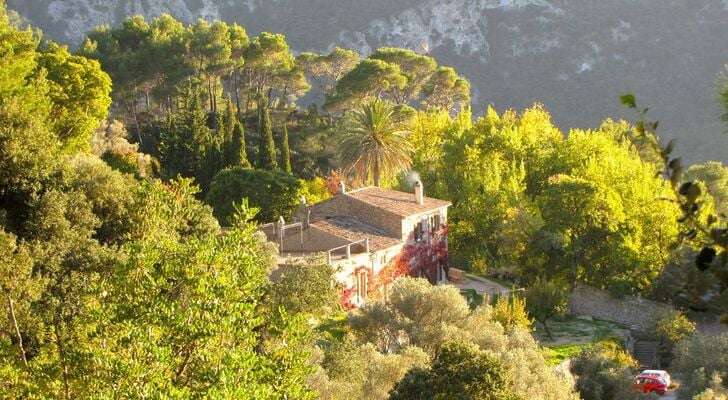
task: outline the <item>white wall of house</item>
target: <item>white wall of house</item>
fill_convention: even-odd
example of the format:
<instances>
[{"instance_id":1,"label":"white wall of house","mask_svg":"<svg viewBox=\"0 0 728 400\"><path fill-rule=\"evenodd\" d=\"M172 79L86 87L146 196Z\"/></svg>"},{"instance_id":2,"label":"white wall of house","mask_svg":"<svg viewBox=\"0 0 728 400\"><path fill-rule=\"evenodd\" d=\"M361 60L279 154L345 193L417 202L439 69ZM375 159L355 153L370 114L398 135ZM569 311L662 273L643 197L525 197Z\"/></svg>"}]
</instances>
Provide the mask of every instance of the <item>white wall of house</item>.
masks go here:
<instances>
[{"instance_id":1,"label":"white wall of house","mask_svg":"<svg viewBox=\"0 0 728 400\"><path fill-rule=\"evenodd\" d=\"M370 253L357 254L348 259L335 260L332 264L337 271L335 275L336 279L346 287L366 289L366 286L361 284L361 276L354 273L358 268L364 266L367 270L367 274L374 274L374 276L368 276L369 280L378 274L384 267L390 264L395 257L402 251L403 244L402 244ZM359 305L363 305L366 300L366 293L355 295L354 302Z\"/></svg>"},{"instance_id":2,"label":"white wall of house","mask_svg":"<svg viewBox=\"0 0 728 400\"><path fill-rule=\"evenodd\" d=\"M440 228L438 227L433 227L431 223L431 218L437 216L439 219L439 224L442 225L447 223L447 207L442 207L442 208L424 213L410 216L402 219L402 240L407 241L419 223L422 223L423 232L430 233Z\"/></svg>"}]
</instances>

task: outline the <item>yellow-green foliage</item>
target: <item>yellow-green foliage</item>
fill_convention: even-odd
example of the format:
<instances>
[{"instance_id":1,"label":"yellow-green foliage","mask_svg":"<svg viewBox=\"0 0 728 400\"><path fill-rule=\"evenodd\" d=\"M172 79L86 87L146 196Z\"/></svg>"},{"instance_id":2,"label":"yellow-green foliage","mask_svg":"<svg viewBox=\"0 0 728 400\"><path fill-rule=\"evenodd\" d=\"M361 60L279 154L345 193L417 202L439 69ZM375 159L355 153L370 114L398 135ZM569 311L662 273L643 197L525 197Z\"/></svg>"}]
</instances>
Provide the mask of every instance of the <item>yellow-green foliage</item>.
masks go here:
<instances>
[{"instance_id":1,"label":"yellow-green foliage","mask_svg":"<svg viewBox=\"0 0 728 400\"><path fill-rule=\"evenodd\" d=\"M532 322L528 315L526 304L526 299L514 294L508 297L502 296L497 299L493 307L493 320L499 322L506 330L515 328L529 329Z\"/></svg>"},{"instance_id":2,"label":"yellow-green foliage","mask_svg":"<svg viewBox=\"0 0 728 400\"><path fill-rule=\"evenodd\" d=\"M623 294L648 288L661 270L677 237L678 209L674 203L658 200L671 197L670 188L661 177L655 175L656 165L640 151L641 147L629 123L606 120L597 130L572 130L567 137L552 124L551 117L541 104L536 104L520 113L510 110L499 115L492 107L474 124L469 123L470 113L466 109L455 118L444 112L419 113L415 118L410 139L415 150L413 163L430 195L452 200L449 218L451 262L462 266L495 272L584 282Z\"/></svg>"},{"instance_id":3,"label":"yellow-green foliage","mask_svg":"<svg viewBox=\"0 0 728 400\"><path fill-rule=\"evenodd\" d=\"M506 368L509 381L509 389L524 398L536 400L564 400L577 398L569 382L555 374L528 330L523 328L523 322L514 325L507 329L496 319L494 306L484 305L471 310L463 296L452 286L432 286L424 279L401 278L392 285L390 297L391 302L386 304L370 304L350 316L351 341L357 345L382 354L411 354L414 347L434 359L441 351L444 344L450 342L470 343L494 355ZM320 375L313 387L316 391L329 393L323 398L336 399L360 398L343 390L332 391L331 387L350 387L361 388L369 378L361 369L351 368L345 374L339 365L350 365L361 360L346 361L351 357L340 353L341 346L335 345L320 364L324 368L318 372L328 378L322 379ZM365 364L366 368L377 368L375 361L382 357L370 354L371 363ZM523 303L519 300L514 307L524 316ZM381 383L391 388L393 383L390 379ZM371 396L367 399L382 399L387 397ZM376 393L385 393L390 389L382 390L378 388Z\"/></svg>"},{"instance_id":4,"label":"yellow-green foliage","mask_svg":"<svg viewBox=\"0 0 728 400\"><path fill-rule=\"evenodd\" d=\"M316 177L310 180L302 180L302 185L301 194L305 197L308 204L314 204L324 200L332 196L331 195L327 188L326 183L322 177Z\"/></svg>"},{"instance_id":5,"label":"yellow-green foliage","mask_svg":"<svg viewBox=\"0 0 728 400\"><path fill-rule=\"evenodd\" d=\"M688 319L683 313L675 310L670 310L659 315L655 320L652 329L654 333L664 340L668 341L674 344L679 342L694 333L696 329L696 324Z\"/></svg>"}]
</instances>

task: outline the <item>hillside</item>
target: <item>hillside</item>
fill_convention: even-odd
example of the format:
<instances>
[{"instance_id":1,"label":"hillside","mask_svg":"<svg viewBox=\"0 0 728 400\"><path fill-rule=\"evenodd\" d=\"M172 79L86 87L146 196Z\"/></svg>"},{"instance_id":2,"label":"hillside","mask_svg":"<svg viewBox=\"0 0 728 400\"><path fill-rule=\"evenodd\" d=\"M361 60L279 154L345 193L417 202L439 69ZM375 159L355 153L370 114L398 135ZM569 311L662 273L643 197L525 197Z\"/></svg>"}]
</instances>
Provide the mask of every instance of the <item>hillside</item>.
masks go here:
<instances>
[{"instance_id":1,"label":"hillside","mask_svg":"<svg viewBox=\"0 0 728 400\"><path fill-rule=\"evenodd\" d=\"M129 15L142 14L152 17L167 12L187 23L199 17L238 22L246 27L251 35L264 31L284 32L294 51L324 51L338 44L366 53L384 44L406 47L435 56L440 64L451 65L471 80L474 91L473 102L477 111L490 103L498 109L526 107L535 101L543 102L561 128L594 126L606 117L627 117L616 100L623 92L634 92L642 104L651 106L651 118L660 119L664 136L681 138L677 151L690 161L727 160L728 140L719 121L719 110L714 101L713 83L716 75L728 60L725 40L728 36L728 0L701 0L692 2L653 0L638 2L626 0L568 2L564 0L454 0L401 1L261 0L120 0L113 6L102 0L8 0L8 6L52 39L73 45L79 42L85 32L99 24L114 24Z\"/></svg>"}]
</instances>

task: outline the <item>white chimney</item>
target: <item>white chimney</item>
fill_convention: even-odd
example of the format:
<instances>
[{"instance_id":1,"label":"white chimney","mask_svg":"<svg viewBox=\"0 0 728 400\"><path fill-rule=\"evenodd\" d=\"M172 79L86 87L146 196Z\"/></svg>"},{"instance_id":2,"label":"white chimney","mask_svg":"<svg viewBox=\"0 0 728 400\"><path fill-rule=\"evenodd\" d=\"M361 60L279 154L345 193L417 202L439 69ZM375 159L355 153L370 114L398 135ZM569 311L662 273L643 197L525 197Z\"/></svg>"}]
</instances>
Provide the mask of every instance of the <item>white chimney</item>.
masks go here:
<instances>
[{"instance_id":1,"label":"white chimney","mask_svg":"<svg viewBox=\"0 0 728 400\"><path fill-rule=\"evenodd\" d=\"M277 233L280 241L281 240L282 240L284 236L284 232L285 220L281 215L276 226Z\"/></svg>"},{"instance_id":2,"label":"white chimney","mask_svg":"<svg viewBox=\"0 0 728 400\"><path fill-rule=\"evenodd\" d=\"M415 201L420 205L424 205L424 189L423 185L421 181L417 180L415 184L415 188L414 192L415 196Z\"/></svg>"},{"instance_id":3,"label":"white chimney","mask_svg":"<svg viewBox=\"0 0 728 400\"><path fill-rule=\"evenodd\" d=\"M338 185L339 193L339 194L343 194L347 192L346 191L345 185L343 181L340 181Z\"/></svg>"}]
</instances>

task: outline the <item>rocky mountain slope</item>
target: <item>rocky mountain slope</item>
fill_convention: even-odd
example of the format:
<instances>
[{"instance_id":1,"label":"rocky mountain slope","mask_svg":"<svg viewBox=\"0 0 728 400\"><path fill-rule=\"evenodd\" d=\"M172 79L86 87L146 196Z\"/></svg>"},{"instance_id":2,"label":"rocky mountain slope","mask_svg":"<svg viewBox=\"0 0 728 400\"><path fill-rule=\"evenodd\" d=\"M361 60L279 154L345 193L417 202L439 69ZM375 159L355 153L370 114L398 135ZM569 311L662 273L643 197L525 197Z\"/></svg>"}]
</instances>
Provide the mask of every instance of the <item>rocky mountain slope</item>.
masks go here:
<instances>
[{"instance_id":1,"label":"rocky mountain slope","mask_svg":"<svg viewBox=\"0 0 728 400\"><path fill-rule=\"evenodd\" d=\"M166 12L187 23L199 18L235 21L245 26L251 35L264 31L284 32L295 51L325 51L337 44L356 49L365 54L380 46L387 45L406 47L435 56L441 64L452 65L471 80L474 90L476 112L491 103L498 109L526 107L536 101L543 102L563 129L594 126L606 117L630 117L618 103L618 95L627 92L635 92L640 103L651 108L650 116L660 120L662 133L668 137L679 137L677 152L690 161L728 160L728 140L719 121L720 110L715 102L714 83L716 75L728 61L728 0L581 0L399 0L187 0L7 0L8 6L53 39L73 45L79 42L85 32L99 24L115 24L129 15L142 14L152 17Z\"/></svg>"}]
</instances>

